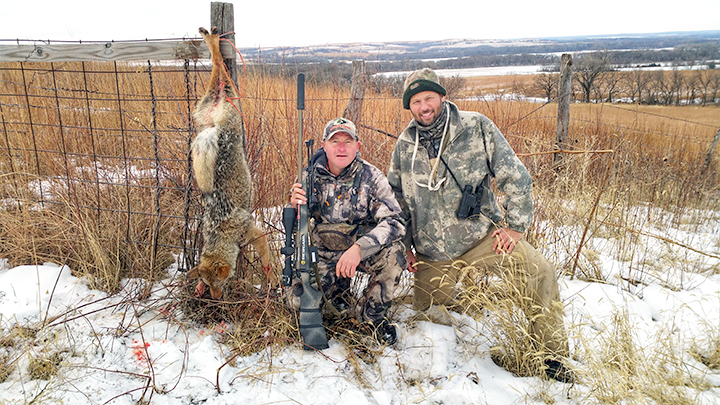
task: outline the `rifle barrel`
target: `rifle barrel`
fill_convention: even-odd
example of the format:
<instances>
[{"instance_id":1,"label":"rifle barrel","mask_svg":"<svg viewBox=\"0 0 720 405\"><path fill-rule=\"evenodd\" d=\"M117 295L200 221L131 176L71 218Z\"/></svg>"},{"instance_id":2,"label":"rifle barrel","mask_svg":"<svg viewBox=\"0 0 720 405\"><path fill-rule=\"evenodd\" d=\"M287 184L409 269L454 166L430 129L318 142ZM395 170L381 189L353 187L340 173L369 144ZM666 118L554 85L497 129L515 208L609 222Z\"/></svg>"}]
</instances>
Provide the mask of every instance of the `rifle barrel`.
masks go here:
<instances>
[{"instance_id":1,"label":"rifle barrel","mask_svg":"<svg viewBox=\"0 0 720 405\"><path fill-rule=\"evenodd\" d=\"M299 116L299 120L298 143L298 179L301 179L302 175L302 170L303 166L302 161L303 128L303 116L305 101L305 76L303 73L299 73L297 77L297 107Z\"/></svg>"}]
</instances>

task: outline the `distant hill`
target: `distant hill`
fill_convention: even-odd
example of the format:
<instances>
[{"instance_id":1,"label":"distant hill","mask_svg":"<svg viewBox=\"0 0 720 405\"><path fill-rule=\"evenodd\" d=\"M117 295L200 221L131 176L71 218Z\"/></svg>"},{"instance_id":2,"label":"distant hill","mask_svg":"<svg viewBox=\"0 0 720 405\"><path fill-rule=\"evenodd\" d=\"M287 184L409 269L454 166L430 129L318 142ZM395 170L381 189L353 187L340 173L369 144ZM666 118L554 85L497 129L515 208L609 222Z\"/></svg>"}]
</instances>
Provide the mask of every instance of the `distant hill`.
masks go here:
<instances>
[{"instance_id":1,"label":"distant hill","mask_svg":"<svg viewBox=\"0 0 720 405\"><path fill-rule=\"evenodd\" d=\"M720 30L710 31L678 32L549 38L530 38L507 40L448 39L434 41L328 44L300 47L240 48L245 59L251 61L261 60L263 64L283 63L288 64L327 63L346 62L361 59L378 64L377 71L392 71L410 68L419 61L429 61L442 62L443 68L549 64L555 63L561 53L575 53L593 51L605 51L624 54L627 63L712 60L720 59Z\"/></svg>"}]
</instances>

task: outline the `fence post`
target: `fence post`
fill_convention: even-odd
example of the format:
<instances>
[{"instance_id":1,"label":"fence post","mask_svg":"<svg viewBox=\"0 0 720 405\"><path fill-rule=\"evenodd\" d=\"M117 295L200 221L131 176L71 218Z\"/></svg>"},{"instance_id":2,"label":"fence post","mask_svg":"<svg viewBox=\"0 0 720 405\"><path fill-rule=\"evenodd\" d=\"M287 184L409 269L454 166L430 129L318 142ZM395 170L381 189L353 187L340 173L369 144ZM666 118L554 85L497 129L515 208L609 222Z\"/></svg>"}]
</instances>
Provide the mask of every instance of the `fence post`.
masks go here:
<instances>
[{"instance_id":1,"label":"fence post","mask_svg":"<svg viewBox=\"0 0 720 405\"><path fill-rule=\"evenodd\" d=\"M232 3L216 2L211 2L211 27L217 27L221 35L225 33L224 38L228 39L233 44L235 43L234 22L234 11ZM223 61L227 67L231 77L236 86L238 85L237 76L237 69L235 52L234 51L230 54L223 54ZM223 48L221 45L221 51Z\"/></svg>"},{"instance_id":2,"label":"fence post","mask_svg":"<svg viewBox=\"0 0 720 405\"><path fill-rule=\"evenodd\" d=\"M560 76L558 88L558 104L556 138L556 148L560 150L568 150L568 133L570 113L570 100L572 84L572 59L570 54L562 54L560 66ZM558 169L560 161L565 157L562 153L556 153L554 157L554 166Z\"/></svg>"},{"instance_id":3,"label":"fence post","mask_svg":"<svg viewBox=\"0 0 720 405\"><path fill-rule=\"evenodd\" d=\"M704 161L704 165L702 171L703 174L706 173L710 166L712 162L712 158L716 147L717 147L718 142L720 139L720 128L718 128L718 130L715 135L709 149L707 153Z\"/></svg>"},{"instance_id":4,"label":"fence post","mask_svg":"<svg viewBox=\"0 0 720 405\"><path fill-rule=\"evenodd\" d=\"M366 80L366 75L365 62L361 60L352 61L351 97L343 113L343 117L352 121L358 126L362 110Z\"/></svg>"}]
</instances>

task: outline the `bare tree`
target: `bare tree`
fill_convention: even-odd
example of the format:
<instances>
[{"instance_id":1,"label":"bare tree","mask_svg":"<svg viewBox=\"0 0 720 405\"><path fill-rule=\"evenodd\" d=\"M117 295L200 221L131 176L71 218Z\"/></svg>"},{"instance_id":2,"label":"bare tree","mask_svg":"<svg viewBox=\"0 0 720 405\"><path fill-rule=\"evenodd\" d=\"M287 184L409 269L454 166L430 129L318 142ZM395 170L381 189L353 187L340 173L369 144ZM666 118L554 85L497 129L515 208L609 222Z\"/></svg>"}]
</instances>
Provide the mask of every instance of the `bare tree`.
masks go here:
<instances>
[{"instance_id":1,"label":"bare tree","mask_svg":"<svg viewBox=\"0 0 720 405\"><path fill-rule=\"evenodd\" d=\"M584 54L575 65L575 70L574 77L581 87L583 94L584 101L589 103L595 81L599 75L608 69L610 58L609 54L605 52L599 53Z\"/></svg>"},{"instance_id":2,"label":"bare tree","mask_svg":"<svg viewBox=\"0 0 720 405\"><path fill-rule=\"evenodd\" d=\"M700 70L694 70L694 75L701 97L701 103L704 107L708 100L710 86L712 81L712 70L706 69Z\"/></svg>"},{"instance_id":3,"label":"bare tree","mask_svg":"<svg viewBox=\"0 0 720 405\"><path fill-rule=\"evenodd\" d=\"M598 76L598 79L596 79L592 86L591 91L593 95L594 93L594 102L597 103L602 103L603 101L603 90L600 85L599 81L602 76Z\"/></svg>"},{"instance_id":4,"label":"bare tree","mask_svg":"<svg viewBox=\"0 0 720 405\"><path fill-rule=\"evenodd\" d=\"M534 81L533 88L536 92L542 96L548 101L554 100L557 95L557 87L559 78L559 74L551 74L543 73L536 76Z\"/></svg>"},{"instance_id":5,"label":"bare tree","mask_svg":"<svg viewBox=\"0 0 720 405\"><path fill-rule=\"evenodd\" d=\"M673 101L676 105L680 105L683 97L682 89L683 89L685 83L683 75L678 66L674 66L670 76L670 88L672 97L667 104L671 104Z\"/></svg>"},{"instance_id":6,"label":"bare tree","mask_svg":"<svg viewBox=\"0 0 720 405\"><path fill-rule=\"evenodd\" d=\"M712 79L710 83L709 89L709 93L710 99L713 103L717 103L718 101L717 97L720 92L720 71L714 70L714 72L712 75Z\"/></svg>"},{"instance_id":7,"label":"bare tree","mask_svg":"<svg viewBox=\"0 0 720 405\"><path fill-rule=\"evenodd\" d=\"M683 81L684 85L684 89L682 90L682 94L686 95L689 104L695 104L698 97L700 97L701 93L697 77L693 75L694 76L690 76L684 77Z\"/></svg>"},{"instance_id":8,"label":"bare tree","mask_svg":"<svg viewBox=\"0 0 720 405\"><path fill-rule=\"evenodd\" d=\"M694 76L696 79L697 85L701 94L702 105L705 106L708 102L715 103L715 98L719 90L720 84L720 71L716 69L703 69L701 70L696 70Z\"/></svg>"},{"instance_id":9,"label":"bare tree","mask_svg":"<svg viewBox=\"0 0 720 405\"><path fill-rule=\"evenodd\" d=\"M380 74L376 74L369 77L369 85L372 89L378 93L388 93L394 97L402 97L405 77L391 74L384 75Z\"/></svg>"},{"instance_id":10,"label":"bare tree","mask_svg":"<svg viewBox=\"0 0 720 405\"><path fill-rule=\"evenodd\" d=\"M673 85L670 79L667 78L664 71L655 71L652 75L649 90L650 99L649 104L661 104L668 105L672 104L674 97Z\"/></svg>"},{"instance_id":11,"label":"bare tree","mask_svg":"<svg viewBox=\"0 0 720 405\"><path fill-rule=\"evenodd\" d=\"M612 103L616 94L620 91L620 83L623 76L618 71L614 70L608 70L599 76L597 80L597 86L600 90L601 95L605 97L605 102Z\"/></svg>"},{"instance_id":12,"label":"bare tree","mask_svg":"<svg viewBox=\"0 0 720 405\"><path fill-rule=\"evenodd\" d=\"M442 86L446 89L448 97L449 98L457 97L458 93L465 87L466 83L466 79L458 75L450 77L441 77L440 80Z\"/></svg>"},{"instance_id":13,"label":"bare tree","mask_svg":"<svg viewBox=\"0 0 720 405\"><path fill-rule=\"evenodd\" d=\"M640 104L643 100L643 94L647 92L647 87L650 81L650 75L645 71L636 68L624 76L623 81L627 90L628 95L633 103L636 99Z\"/></svg>"}]
</instances>

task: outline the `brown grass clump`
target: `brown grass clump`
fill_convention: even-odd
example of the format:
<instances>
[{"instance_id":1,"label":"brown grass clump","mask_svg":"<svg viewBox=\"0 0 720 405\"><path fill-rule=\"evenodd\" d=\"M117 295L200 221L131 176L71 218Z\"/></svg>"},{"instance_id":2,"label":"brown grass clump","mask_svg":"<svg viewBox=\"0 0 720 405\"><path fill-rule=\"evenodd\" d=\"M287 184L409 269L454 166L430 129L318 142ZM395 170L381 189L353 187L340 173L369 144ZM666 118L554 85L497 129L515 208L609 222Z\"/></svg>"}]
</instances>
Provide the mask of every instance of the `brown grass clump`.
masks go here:
<instances>
[{"instance_id":1,"label":"brown grass clump","mask_svg":"<svg viewBox=\"0 0 720 405\"><path fill-rule=\"evenodd\" d=\"M285 346L299 341L299 333L295 314L287 309L283 301L282 295L278 290L263 288L264 279L259 274L261 265L257 262L247 264L238 268L237 277L232 277L225 286L222 299L214 301L209 295L209 290L200 298L193 296L196 279L189 280L178 297L181 310L190 320L203 325L210 325L217 331L224 335L224 340L235 350L235 354L243 356L263 350L272 345ZM255 266L257 271L250 271Z\"/></svg>"},{"instance_id":2,"label":"brown grass clump","mask_svg":"<svg viewBox=\"0 0 720 405\"><path fill-rule=\"evenodd\" d=\"M281 294L276 290L259 289L252 281L241 278L230 281L224 290L224 297L220 300L212 300L207 292L202 298L192 297L194 283L189 283L179 298L180 308L191 321L209 326L217 332L221 333L226 344L233 348L233 357L250 355L270 348L301 344L297 313L287 307ZM341 319L325 319L327 338L339 340L345 344L350 358L356 357L366 363L374 363L374 357L383 350L380 344L374 341L373 332L368 325L359 323L353 313Z\"/></svg>"},{"instance_id":3,"label":"brown grass clump","mask_svg":"<svg viewBox=\"0 0 720 405\"><path fill-rule=\"evenodd\" d=\"M695 395L707 389L708 385L703 380L703 376L688 371L688 365L675 349L681 344L671 331L663 331L653 338L658 339L658 344L645 342L641 343L627 314L619 310L613 317L613 321L607 330L597 330L597 336L586 335L578 340L580 344L576 349L576 356L583 366L577 371L582 377L583 384L589 387L586 398L582 398L582 403L599 404L621 403L636 404L645 404L649 400L657 404L697 404Z\"/></svg>"},{"instance_id":4,"label":"brown grass clump","mask_svg":"<svg viewBox=\"0 0 720 405\"><path fill-rule=\"evenodd\" d=\"M0 384L6 381L9 376L14 370L14 365L11 360L10 355L4 352L0 357Z\"/></svg>"},{"instance_id":5,"label":"brown grass clump","mask_svg":"<svg viewBox=\"0 0 720 405\"><path fill-rule=\"evenodd\" d=\"M460 306L466 313L482 323L488 323L489 338L493 346L490 355L495 363L518 376L534 376L538 375L547 354L543 352L542 346L530 333L528 316L533 313L529 297L524 288L525 283L516 281L513 270L505 271L499 276L490 276L486 270L470 264L462 269L459 282L462 286L457 297Z\"/></svg>"},{"instance_id":6,"label":"brown grass clump","mask_svg":"<svg viewBox=\"0 0 720 405\"><path fill-rule=\"evenodd\" d=\"M118 291L121 279L129 277L144 277L152 280L175 261L169 249L159 249L152 260L150 248L127 243L128 234L136 235L135 238L146 239L152 234L153 220L140 217L131 229L120 226L104 226L99 222L97 213L82 207L68 200L65 189L59 189L56 197L58 201L65 201L62 205L46 204L44 209L31 199L15 199L19 205L17 209L0 210L0 248L7 259L15 265L49 262L69 265L75 275L87 278L92 288L113 292ZM105 212L99 215L115 216L114 224L123 224L125 214ZM172 238L177 233L168 228L161 239Z\"/></svg>"},{"instance_id":7,"label":"brown grass clump","mask_svg":"<svg viewBox=\"0 0 720 405\"><path fill-rule=\"evenodd\" d=\"M704 326L704 339L694 341L691 346L690 355L705 366L712 370L720 370L720 324L713 327L710 325Z\"/></svg>"},{"instance_id":8,"label":"brown grass clump","mask_svg":"<svg viewBox=\"0 0 720 405\"><path fill-rule=\"evenodd\" d=\"M14 326L4 332L0 332L0 383L4 382L13 371L22 352L18 347L23 347L27 341L31 341L35 339L36 334L38 330L34 328L18 326Z\"/></svg>"},{"instance_id":9,"label":"brown grass clump","mask_svg":"<svg viewBox=\"0 0 720 405\"><path fill-rule=\"evenodd\" d=\"M28 369L30 378L33 379L49 380L57 374L59 366L63 359L59 352L48 356L45 352L37 356L30 356Z\"/></svg>"},{"instance_id":10,"label":"brown grass clump","mask_svg":"<svg viewBox=\"0 0 720 405\"><path fill-rule=\"evenodd\" d=\"M718 341L714 341L714 347L710 347L708 355L699 355L698 358L701 362L709 368L715 370L720 370L720 345Z\"/></svg>"}]
</instances>

